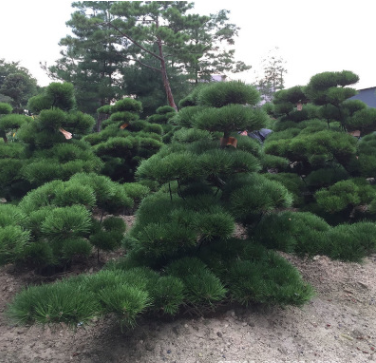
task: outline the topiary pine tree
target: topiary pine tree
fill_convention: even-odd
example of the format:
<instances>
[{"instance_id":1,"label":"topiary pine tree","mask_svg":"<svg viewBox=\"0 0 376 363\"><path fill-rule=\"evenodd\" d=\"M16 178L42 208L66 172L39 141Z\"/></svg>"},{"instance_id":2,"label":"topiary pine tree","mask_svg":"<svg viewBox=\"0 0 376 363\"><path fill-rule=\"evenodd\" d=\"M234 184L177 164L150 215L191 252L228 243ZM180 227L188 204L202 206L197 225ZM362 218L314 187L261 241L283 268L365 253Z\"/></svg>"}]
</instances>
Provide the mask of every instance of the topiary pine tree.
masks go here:
<instances>
[{"instance_id":1,"label":"topiary pine tree","mask_svg":"<svg viewBox=\"0 0 376 363\"><path fill-rule=\"evenodd\" d=\"M30 121L30 117L23 115L12 113L12 107L6 103L0 103L0 136L2 139L0 142L0 167L1 171L0 178L0 197L4 198L8 200L15 196L21 195L30 188L29 183L25 182L19 172L24 165L26 165L23 155L23 146L18 142L17 132L21 125Z\"/></svg>"},{"instance_id":2,"label":"topiary pine tree","mask_svg":"<svg viewBox=\"0 0 376 363\"><path fill-rule=\"evenodd\" d=\"M102 122L102 131L98 133L87 135L84 140L90 143L95 154L100 157L104 164L101 173L110 177L112 180L122 182L130 182L134 181L134 173L141 160L146 159L159 150L162 145L162 135L163 129L159 124L155 124L140 120L139 115L142 109L142 105L140 102L130 98L120 100L110 107L102 107L97 111L110 116L107 120Z\"/></svg>"},{"instance_id":3,"label":"topiary pine tree","mask_svg":"<svg viewBox=\"0 0 376 363\"><path fill-rule=\"evenodd\" d=\"M127 235L124 242L128 252L125 258L108 266L109 270L79 281L81 291L92 295L97 307L80 310L79 318L85 321L94 314L115 313L123 323L132 327L138 314L146 311L173 314L182 306L195 309L212 308L218 301L237 301L246 305L252 302L301 305L312 296L312 288L301 280L299 273L285 260L256 242L231 237L237 221L249 226L256 225L265 213L291 205L293 197L281 183L270 180L257 173L261 168L261 147L255 140L239 135L237 131L257 129L262 128L269 117L255 106L260 96L255 89L240 82L230 82L203 87L199 95L200 111L193 112L189 121L193 127L183 127L175 133L170 144L165 146L156 154L141 163L136 174L140 180L152 180L160 185L158 192L143 199L137 213L135 225ZM22 323L46 322L42 314L31 312L32 296L43 291L26 291L17 297L9 312L12 318ZM77 287L77 280L68 280L51 288L59 291ZM55 304L47 293L42 304ZM75 322L79 316L68 317L60 320ZM60 321L56 315L54 322Z\"/></svg>"},{"instance_id":4,"label":"topiary pine tree","mask_svg":"<svg viewBox=\"0 0 376 363\"><path fill-rule=\"evenodd\" d=\"M95 122L92 117L74 110L75 101L73 85L66 83L51 83L46 89L44 94L33 97L29 102L30 109L36 114L32 117L28 117L21 115L7 115L1 118L0 127L4 134L12 130L17 130L15 136L18 142L8 148L7 154L11 155L11 148L15 156L11 157L7 156L5 162L8 176L3 178L2 184L7 198L19 198L32 188L39 186L46 182L56 179L67 180L76 173L98 171L102 168L102 162L93 152L88 144L80 140L82 136L90 132Z\"/></svg>"},{"instance_id":5,"label":"topiary pine tree","mask_svg":"<svg viewBox=\"0 0 376 363\"><path fill-rule=\"evenodd\" d=\"M274 115L279 116L275 126L275 132L266 140L264 150L266 155L272 159L266 159L267 164L271 165L275 157L287 160L289 167L280 167L281 173L266 176L270 179L281 181L294 195L294 206L306 212L301 215L283 213L265 218L258 228L267 225L270 232L281 230L285 231L287 237L273 235L260 237L264 232L257 234L269 247L306 254L326 254L331 257L349 260L357 260L376 249L374 237L375 228L373 223L375 219L376 189L373 182L375 175L374 163L376 120L375 113L360 101L347 100L357 92L348 86L358 81L358 76L348 71L326 72L313 76L306 87L296 87L278 92L275 98ZM316 221L317 215L323 218L334 227L327 225L318 229L314 227L323 222ZM315 237L304 237L308 233ZM351 227L343 223L352 223Z\"/></svg>"},{"instance_id":6,"label":"topiary pine tree","mask_svg":"<svg viewBox=\"0 0 376 363\"><path fill-rule=\"evenodd\" d=\"M302 281L296 269L271 249L277 249L302 255L325 254L332 258L347 260L359 260L366 254L376 250L376 228L374 222L363 221L351 224L331 225L320 216L325 208L362 206L367 200L367 211L375 211L374 188L366 179L373 168L365 170L353 162L354 138L344 130L362 109L359 105L340 103L335 107L348 111L341 120L324 118L322 106L308 104L311 100L303 88L298 99L306 110L306 120L292 109L278 110L278 103L268 112L280 112L280 117L275 124L275 132L266 140L264 148L255 140L239 135L236 131L259 129L268 121L266 113L254 106L257 102L257 91L238 82L202 87L194 98L196 105L183 108L173 120L181 126L171 139L171 143L140 165L137 172L138 179L150 179L160 185L159 190L143 200L137 212L136 223L123 242L128 251L125 258L109 265L107 270L96 275L63 281L48 289L27 290L17 296L8 313L13 320L22 323L47 323L44 310L59 305L62 315L54 314L53 322L78 323L101 313L114 313L124 325L133 326L138 315L144 312L176 313L180 306L201 310L213 306L219 301L236 301L246 305L254 303L303 305L312 295L312 288ZM63 291L68 294L79 286L84 294L92 297L89 308L80 307L73 315L62 297L56 299ZM249 239L232 238L235 222L242 223L246 228ZM373 149L373 135L368 135L359 142L365 152ZM296 90L286 90L285 95L277 95L280 101L293 103ZM43 296L42 308L37 313L33 309L33 296ZM283 173L271 174L266 172L271 164L283 169ZM318 185L327 173L325 189ZM345 72L334 74L340 81ZM333 223L333 215L327 220ZM290 206L299 207L299 212Z\"/></svg>"},{"instance_id":7,"label":"topiary pine tree","mask_svg":"<svg viewBox=\"0 0 376 363\"><path fill-rule=\"evenodd\" d=\"M94 174L77 173L67 181L55 180L31 191L21 200L18 206L6 204L0 206L0 263L24 264L35 268L39 271L48 269L53 272L57 268L66 267L77 257L87 257L91 252L94 245L98 250L111 251L120 246L126 226L122 218L111 215L103 219L104 214L115 214L124 213L125 209L132 207L135 201L148 192L147 188L139 185L138 189L118 184L112 181L107 177Z\"/></svg>"},{"instance_id":8,"label":"topiary pine tree","mask_svg":"<svg viewBox=\"0 0 376 363\"><path fill-rule=\"evenodd\" d=\"M156 113L152 115L147 118L148 122L152 123L161 124L163 131L163 143L169 143L177 128L174 124L173 120L177 113L173 107L169 106L161 106L156 109Z\"/></svg>"}]
</instances>

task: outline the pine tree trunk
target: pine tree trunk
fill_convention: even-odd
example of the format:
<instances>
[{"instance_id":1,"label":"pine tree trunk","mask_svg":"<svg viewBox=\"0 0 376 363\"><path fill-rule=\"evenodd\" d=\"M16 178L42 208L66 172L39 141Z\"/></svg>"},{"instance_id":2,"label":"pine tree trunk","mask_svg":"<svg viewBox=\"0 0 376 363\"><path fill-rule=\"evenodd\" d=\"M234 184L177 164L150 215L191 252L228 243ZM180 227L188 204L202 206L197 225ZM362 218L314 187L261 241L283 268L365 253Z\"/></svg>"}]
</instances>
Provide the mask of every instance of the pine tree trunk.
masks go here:
<instances>
[{"instance_id":1,"label":"pine tree trunk","mask_svg":"<svg viewBox=\"0 0 376 363\"><path fill-rule=\"evenodd\" d=\"M157 40L157 44L158 46L161 66L161 70L163 81L164 87L166 92L167 98L169 105L175 109L177 111L179 110L178 109L175 103L173 95L171 89L170 84L167 73L165 59L163 54L162 43L161 39L158 36ZM157 29L159 25L159 23L158 18L157 17L156 23Z\"/></svg>"}]
</instances>

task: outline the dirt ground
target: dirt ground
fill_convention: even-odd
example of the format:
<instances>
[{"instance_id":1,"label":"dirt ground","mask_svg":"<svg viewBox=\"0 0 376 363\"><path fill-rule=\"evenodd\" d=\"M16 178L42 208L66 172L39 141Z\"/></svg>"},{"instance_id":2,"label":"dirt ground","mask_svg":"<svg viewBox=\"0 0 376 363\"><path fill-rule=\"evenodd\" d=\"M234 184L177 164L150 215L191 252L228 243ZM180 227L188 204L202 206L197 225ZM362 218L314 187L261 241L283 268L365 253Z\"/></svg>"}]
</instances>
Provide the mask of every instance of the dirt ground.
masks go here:
<instances>
[{"instance_id":1,"label":"dirt ground","mask_svg":"<svg viewBox=\"0 0 376 363\"><path fill-rule=\"evenodd\" d=\"M39 363L43 362L64 363L158 363L162 362L179 363L279 363L284 362L321 363L376 362L376 255L369 257L361 264L333 261L323 256L317 256L312 260L304 261L293 256L286 256L300 271L304 278L314 286L317 293L311 302L302 308L265 308L258 306L247 309L233 306L211 316L201 317L182 317L167 321L141 319L136 330L121 333L116 323L110 319L94 321L90 327L78 327L75 332L61 325L53 330L37 326L29 327L10 326L2 313L16 292L35 279L29 274L14 273L11 267L0 268L0 363ZM93 272L93 267L87 266L87 272Z\"/></svg>"}]
</instances>

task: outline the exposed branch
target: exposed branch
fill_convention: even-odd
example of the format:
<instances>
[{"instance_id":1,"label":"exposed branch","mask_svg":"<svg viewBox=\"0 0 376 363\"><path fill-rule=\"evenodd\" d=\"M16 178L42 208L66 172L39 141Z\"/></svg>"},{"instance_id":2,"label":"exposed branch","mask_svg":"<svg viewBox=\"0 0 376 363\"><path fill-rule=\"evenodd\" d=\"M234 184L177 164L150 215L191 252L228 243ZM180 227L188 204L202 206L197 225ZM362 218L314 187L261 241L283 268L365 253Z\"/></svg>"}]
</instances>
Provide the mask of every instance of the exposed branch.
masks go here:
<instances>
[{"instance_id":1,"label":"exposed branch","mask_svg":"<svg viewBox=\"0 0 376 363\"><path fill-rule=\"evenodd\" d=\"M143 66L158 72L161 72L161 69L156 68L152 66L150 66L144 63L137 59L132 58L128 58L128 57L121 55L123 54L118 53L118 57L119 56L124 59L130 61L134 61L138 63Z\"/></svg>"},{"instance_id":2,"label":"exposed branch","mask_svg":"<svg viewBox=\"0 0 376 363\"><path fill-rule=\"evenodd\" d=\"M129 36L120 30L110 22L109 25L117 31L124 37L129 40L135 45L149 54L158 59L161 61L164 59L157 54L153 52L152 52L144 47L139 43Z\"/></svg>"}]
</instances>

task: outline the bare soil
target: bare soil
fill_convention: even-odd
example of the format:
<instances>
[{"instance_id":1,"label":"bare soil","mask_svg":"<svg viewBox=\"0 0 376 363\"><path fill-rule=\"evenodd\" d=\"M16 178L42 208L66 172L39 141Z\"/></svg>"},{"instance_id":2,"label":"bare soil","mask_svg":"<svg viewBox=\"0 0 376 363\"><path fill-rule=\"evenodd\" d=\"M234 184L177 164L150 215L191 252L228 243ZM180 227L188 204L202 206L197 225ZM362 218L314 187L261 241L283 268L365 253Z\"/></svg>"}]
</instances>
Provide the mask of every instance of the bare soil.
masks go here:
<instances>
[{"instance_id":1,"label":"bare soil","mask_svg":"<svg viewBox=\"0 0 376 363\"><path fill-rule=\"evenodd\" d=\"M366 258L362 264L333 261L324 256L317 256L311 260L302 260L294 256L284 255L316 289L316 295L311 302L302 308L288 307L284 309L255 306L247 308L232 306L211 316L199 317L182 316L172 320L155 320L141 319L134 331L121 332L117 324L111 318L95 321L88 327L79 326L74 332L63 325L53 328L36 326L28 327L11 326L2 313L17 291L28 285L40 282L40 277L33 276L28 272L14 272L9 265L0 269L0 363L39 363L44 362L63 363L158 363L162 362L179 363L243 363L290 362L321 363L376 362L376 255ZM99 266L94 255L82 272L93 273ZM72 270L70 274L79 273Z\"/></svg>"}]
</instances>

